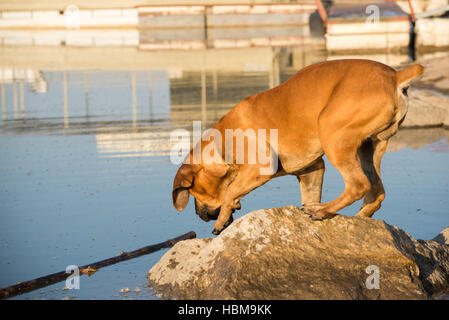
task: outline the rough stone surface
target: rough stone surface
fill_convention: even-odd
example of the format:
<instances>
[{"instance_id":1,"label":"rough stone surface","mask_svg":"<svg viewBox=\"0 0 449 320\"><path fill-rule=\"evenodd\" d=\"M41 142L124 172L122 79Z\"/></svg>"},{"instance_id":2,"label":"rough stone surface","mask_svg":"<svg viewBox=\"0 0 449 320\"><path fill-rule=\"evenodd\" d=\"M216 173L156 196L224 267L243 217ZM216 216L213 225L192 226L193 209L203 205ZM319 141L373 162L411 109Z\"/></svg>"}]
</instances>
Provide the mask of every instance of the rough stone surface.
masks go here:
<instances>
[{"instance_id":1,"label":"rough stone surface","mask_svg":"<svg viewBox=\"0 0 449 320\"><path fill-rule=\"evenodd\" d=\"M449 111L446 115L446 116L443 122L443 126L448 129L449 129Z\"/></svg>"},{"instance_id":2,"label":"rough stone surface","mask_svg":"<svg viewBox=\"0 0 449 320\"><path fill-rule=\"evenodd\" d=\"M420 59L416 61L424 66L424 72L421 76L416 83L420 87L431 88L436 91L442 93L449 93L449 79L448 75L449 69L449 54L446 52L444 53L440 52L427 59ZM411 87L414 87L413 82Z\"/></svg>"},{"instance_id":3,"label":"rough stone surface","mask_svg":"<svg viewBox=\"0 0 449 320\"><path fill-rule=\"evenodd\" d=\"M412 127L435 126L442 126L446 120L446 117L449 116L449 98L435 91L428 89L416 89L412 87L409 91L409 102L408 111L404 121L401 125L401 127Z\"/></svg>"},{"instance_id":4,"label":"rough stone surface","mask_svg":"<svg viewBox=\"0 0 449 320\"><path fill-rule=\"evenodd\" d=\"M176 299L425 299L431 297L444 297L449 285L449 248L447 240L448 228L434 241L415 240L407 233L382 221L359 217L337 216L333 219L322 221L313 221L295 206L250 212L236 220L216 238L186 240L178 243L153 266L148 275L149 284L161 298ZM379 270L379 289L367 289L366 282L369 275L366 270L368 266L377 266Z\"/></svg>"},{"instance_id":5,"label":"rough stone surface","mask_svg":"<svg viewBox=\"0 0 449 320\"><path fill-rule=\"evenodd\" d=\"M409 91L409 106L407 115L400 127L416 127L443 126L449 128L449 79L448 75L449 69L449 56L446 52L440 56L436 56L429 59L420 59L416 61L424 66L424 72L417 80L412 82Z\"/></svg>"},{"instance_id":6,"label":"rough stone surface","mask_svg":"<svg viewBox=\"0 0 449 320\"><path fill-rule=\"evenodd\" d=\"M449 227L447 227L447 228L440 232L433 240L439 243L449 245Z\"/></svg>"},{"instance_id":7,"label":"rough stone surface","mask_svg":"<svg viewBox=\"0 0 449 320\"><path fill-rule=\"evenodd\" d=\"M435 144L431 150L444 152L446 150L449 143L449 130L439 127L437 128L400 128L396 134L389 140L387 148L387 152L391 152L400 150L406 147L416 150L433 143L443 140L444 142L440 144Z\"/></svg>"}]
</instances>

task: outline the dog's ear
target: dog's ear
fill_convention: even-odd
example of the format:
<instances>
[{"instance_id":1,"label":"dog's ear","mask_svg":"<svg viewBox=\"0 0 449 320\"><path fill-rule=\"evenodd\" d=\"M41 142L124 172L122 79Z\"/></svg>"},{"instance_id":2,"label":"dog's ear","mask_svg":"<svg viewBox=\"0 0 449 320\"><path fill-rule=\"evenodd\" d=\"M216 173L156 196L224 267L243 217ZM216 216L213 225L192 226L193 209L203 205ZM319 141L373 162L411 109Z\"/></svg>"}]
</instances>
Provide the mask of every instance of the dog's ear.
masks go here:
<instances>
[{"instance_id":1,"label":"dog's ear","mask_svg":"<svg viewBox=\"0 0 449 320\"><path fill-rule=\"evenodd\" d=\"M182 164L178 170L174 180L173 186L172 197L173 205L178 211L182 211L187 205L189 200L189 193L188 189L193 185L194 175L193 167L189 164Z\"/></svg>"}]
</instances>

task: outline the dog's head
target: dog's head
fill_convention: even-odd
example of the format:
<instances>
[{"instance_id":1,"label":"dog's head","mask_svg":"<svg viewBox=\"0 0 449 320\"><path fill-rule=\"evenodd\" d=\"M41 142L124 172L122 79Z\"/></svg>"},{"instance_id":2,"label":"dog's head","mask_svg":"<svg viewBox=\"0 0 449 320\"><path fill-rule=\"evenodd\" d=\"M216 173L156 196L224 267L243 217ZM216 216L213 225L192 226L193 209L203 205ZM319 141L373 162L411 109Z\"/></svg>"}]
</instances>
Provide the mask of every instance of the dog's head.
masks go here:
<instances>
[{"instance_id":1,"label":"dog's head","mask_svg":"<svg viewBox=\"0 0 449 320\"><path fill-rule=\"evenodd\" d=\"M173 205L178 211L182 211L188 204L189 194L193 195L195 199L195 212L205 221L215 220L217 219L221 209L224 191L232 179L229 174L230 166L226 164L196 165L186 164L182 164L177 173L174 180L172 195Z\"/></svg>"}]
</instances>

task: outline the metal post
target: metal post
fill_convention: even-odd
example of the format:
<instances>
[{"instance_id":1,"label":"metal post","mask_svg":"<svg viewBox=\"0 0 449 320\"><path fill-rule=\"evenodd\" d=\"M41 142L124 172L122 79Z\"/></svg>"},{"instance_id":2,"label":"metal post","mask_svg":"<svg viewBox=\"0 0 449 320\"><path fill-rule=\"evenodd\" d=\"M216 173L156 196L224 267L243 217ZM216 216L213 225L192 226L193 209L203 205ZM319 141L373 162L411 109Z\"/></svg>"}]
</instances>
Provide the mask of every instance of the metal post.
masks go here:
<instances>
[{"instance_id":1,"label":"metal post","mask_svg":"<svg viewBox=\"0 0 449 320\"><path fill-rule=\"evenodd\" d=\"M64 127L66 130L69 126L68 111L68 96L67 77L67 72L65 69L63 72L63 85L64 103Z\"/></svg>"},{"instance_id":2,"label":"metal post","mask_svg":"<svg viewBox=\"0 0 449 320\"><path fill-rule=\"evenodd\" d=\"M89 116L89 111L88 94L89 96L88 89L88 70L85 70L84 73L84 80L85 98L85 109L86 117L88 120Z\"/></svg>"},{"instance_id":3,"label":"metal post","mask_svg":"<svg viewBox=\"0 0 449 320\"><path fill-rule=\"evenodd\" d=\"M213 87L214 99L217 100L218 96L218 73L216 69L213 72Z\"/></svg>"},{"instance_id":4,"label":"metal post","mask_svg":"<svg viewBox=\"0 0 449 320\"><path fill-rule=\"evenodd\" d=\"M17 119L18 117L18 107L17 86L15 80L15 78L13 78L13 89L14 113L14 119Z\"/></svg>"},{"instance_id":5,"label":"metal post","mask_svg":"<svg viewBox=\"0 0 449 320\"><path fill-rule=\"evenodd\" d=\"M2 120L6 120L6 102L5 91L4 80L2 77L1 82L1 94L2 112Z\"/></svg>"},{"instance_id":6,"label":"metal post","mask_svg":"<svg viewBox=\"0 0 449 320\"><path fill-rule=\"evenodd\" d=\"M148 81L149 99L149 119L151 120L153 117L153 100L152 83L153 85L152 78L152 70L148 71Z\"/></svg>"},{"instance_id":7,"label":"metal post","mask_svg":"<svg viewBox=\"0 0 449 320\"><path fill-rule=\"evenodd\" d=\"M318 10L318 12L323 22L326 22L327 20L327 15L326 11L323 6L321 0L315 0L316 5Z\"/></svg>"},{"instance_id":8,"label":"metal post","mask_svg":"<svg viewBox=\"0 0 449 320\"><path fill-rule=\"evenodd\" d=\"M203 68L201 75L201 97L202 115L202 121L205 126L206 124L206 72Z\"/></svg>"},{"instance_id":9,"label":"metal post","mask_svg":"<svg viewBox=\"0 0 449 320\"><path fill-rule=\"evenodd\" d=\"M19 83L20 95L20 103L21 115L22 119L25 119L25 113L24 96L24 88L23 81L22 79Z\"/></svg>"},{"instance_id":10,"label":"metal post","mask_svg":"<svg viewBox=\"0 0 449 320\"><path fill-rule=\"evenodd\" d=\"M410 12L413 23L417 20L416 19L413 7L411 1L412 0L408 0L409 8L410 8Z\"/></svg>"},{"instance_id":11,"label":"metal post","mask_svg":"<svg viewBox=\"0 0 449 320\"><path fill-rule=\"evenodd\" d=\"M132 126L135 127L136 127L137 121L137 106L136 87L136 71L133 71L132 74Z\"/></svg>"}]
</instances>

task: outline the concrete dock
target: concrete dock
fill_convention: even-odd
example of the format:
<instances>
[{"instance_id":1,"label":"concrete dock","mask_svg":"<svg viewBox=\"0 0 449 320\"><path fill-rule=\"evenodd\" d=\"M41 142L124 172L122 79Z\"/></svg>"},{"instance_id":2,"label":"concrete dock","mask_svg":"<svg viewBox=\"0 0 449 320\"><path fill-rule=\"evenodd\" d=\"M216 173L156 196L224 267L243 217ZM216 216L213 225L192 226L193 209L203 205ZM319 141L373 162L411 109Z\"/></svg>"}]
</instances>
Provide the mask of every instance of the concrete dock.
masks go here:
<instances>
[{"instance_id":1,"label":"concrete dock","mask_svg":"<svg viewBox=\"0 0 449 320\"><path fill-rule=\"evenodd\" d=\"M387 2L368 6L363 4L353 5L339 5L331 6L328 10L328 18L326 22L326 46L329 51L360 49L358 50L383 49L398 49L408 47L410 40L410 28L411 24L408 15L398 6L392 2Z\"/></svg>"},{"instance_id":2,"label":"concrete dock","mask_svg":"<svg viewBox=\"0 0 449 320\"><path fill-rule=\"evenodd\" d=\"M85 1L75 1L64 7L55 4L52 9L38 6L21 7L12 4L8 7L4 4L0 6L0 28L105 28L112 27L135 28L195 28L272 26L301 25L308 24L308 19L311 13L316 9L316 5L309 1L302 1L295 3L272 3L268 1L262 4L252 1L242 1L236 4L226 4L226 2L202 1L200 5L188 3L182 4L159 4L146 1L136 2L134 7L124 3L113 3L107 8L102 8L99 2L96 8L91 3L88 7Z\"/></svg>"}]
</instances>

